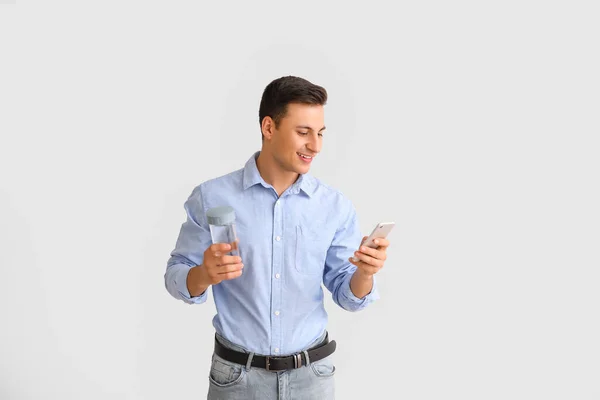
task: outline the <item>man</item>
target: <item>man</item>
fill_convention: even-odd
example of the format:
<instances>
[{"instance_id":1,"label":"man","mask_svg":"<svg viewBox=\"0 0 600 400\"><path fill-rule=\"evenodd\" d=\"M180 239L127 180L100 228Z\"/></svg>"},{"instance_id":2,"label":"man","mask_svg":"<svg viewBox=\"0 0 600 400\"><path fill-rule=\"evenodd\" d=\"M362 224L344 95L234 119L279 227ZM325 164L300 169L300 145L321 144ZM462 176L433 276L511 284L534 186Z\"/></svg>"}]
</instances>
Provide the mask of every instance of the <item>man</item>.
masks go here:
<instances>
[{"instance_id":1,"label":"man","mask_svg":"<svg viewBox=\"0 0 600 400\"><path fill-rule=\"evenodd\" d=\"M302 78L289 76L274 80L264 89L259 110L259 119L262 135L262 148L251 156L243 168L201 184L194 189L184 205L188 217L183 224L175 247L167 264L164 283L171 296L190 304L201 304L207 300L207 288L211 286L217 312L212 321L216 332L209 381L208 399L334 399L334 367L332 356L336 343L329 338L321 282L329 290L335 303L347 311L359 311L378 298L374 274L383 267L389 242L383 238L378 239L378 249L360 248L361 240L357 215L352 203L339 192L308 173L311 163L321 150L324 136L324 106L327 100L327 90ZM209 208L228 205L235 209L237 243L212 243L205 213ZM241 257L227 254L232 246L239 246ZM351 260L356 254L358 262Z\"/></svg>"}]
</instances>

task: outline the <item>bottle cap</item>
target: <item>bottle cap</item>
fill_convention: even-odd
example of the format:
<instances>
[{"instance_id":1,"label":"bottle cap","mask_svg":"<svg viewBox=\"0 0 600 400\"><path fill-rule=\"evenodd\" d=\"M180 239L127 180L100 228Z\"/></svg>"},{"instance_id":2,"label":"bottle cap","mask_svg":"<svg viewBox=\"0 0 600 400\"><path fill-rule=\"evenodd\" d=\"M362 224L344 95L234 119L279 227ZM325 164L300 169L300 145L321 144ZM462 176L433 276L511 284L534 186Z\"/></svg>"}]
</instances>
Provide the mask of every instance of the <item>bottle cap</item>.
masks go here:
<instances>
[{"instance_id":1,"label":"bottle cap","mask_svg":"<svg viewBox=\"0 0 600 400\"><path fill-rule=\"evenodd\" d=\"M229 206L221 206L209 209L206 213L207 220L209 224L214 225L227 225L233 223L235 220L235 212L233 208Z\"/></svg>"}]
</instances>

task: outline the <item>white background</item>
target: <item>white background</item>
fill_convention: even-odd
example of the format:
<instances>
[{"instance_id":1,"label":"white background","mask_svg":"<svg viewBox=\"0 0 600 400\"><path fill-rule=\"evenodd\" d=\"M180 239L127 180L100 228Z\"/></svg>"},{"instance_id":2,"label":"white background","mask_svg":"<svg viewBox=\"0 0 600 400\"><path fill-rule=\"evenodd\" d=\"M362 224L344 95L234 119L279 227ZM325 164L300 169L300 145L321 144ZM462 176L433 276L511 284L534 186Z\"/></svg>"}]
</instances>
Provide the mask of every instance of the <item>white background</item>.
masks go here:
<instances>
[{"instance_id":1,"label":"white background","mask_svg":"<svg viewBox=\"0 0 600 400\"><path fill-rule=\"evenodd\" d=\"M282 75L299 75L325 87L329 91L324 147L311 172L353 199L365 235L378 220L396 220L386 265L378 276L382 298L362 313L347 313L327 298L331 335L336 339L337 391L339 399L578 399L600 399L600 183L599 138L600 77L598 8L592 1L416 2L370 2L18 1L0 6L0 399L205 399L212 346L214 302L192 307L171 298L164 287L163 273L184 217L183 204L195 184L241 167L260 146L258 107L264 85Z\"/></svg>"}]
</instances>

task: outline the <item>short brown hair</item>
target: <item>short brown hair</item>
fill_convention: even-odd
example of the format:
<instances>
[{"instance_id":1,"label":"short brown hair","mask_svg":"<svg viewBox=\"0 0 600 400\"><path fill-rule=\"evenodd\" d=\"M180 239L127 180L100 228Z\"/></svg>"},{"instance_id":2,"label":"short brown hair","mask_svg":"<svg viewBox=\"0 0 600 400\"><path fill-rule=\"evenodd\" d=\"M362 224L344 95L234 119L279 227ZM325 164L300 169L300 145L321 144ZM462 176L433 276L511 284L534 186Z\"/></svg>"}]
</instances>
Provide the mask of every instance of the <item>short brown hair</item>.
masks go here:
<instances>
[{"instance_id":1,"label":"short brown hair","mask_svg":"<svg viewBox=\"0 0 600 400\"><path fill-rule=\"evenodd\" d=\"M296 103L316 105L325 105L327 101L327 92L323 87L314 84L303 78L292 76L285 76L276 79L269 83L264 90L262 96L259 109L259 125L262 126L263 119L267 116L272 117L277 128L281 120L286 115L287 109L287 105L291 103Z\"/></svg>"}]
</instances>

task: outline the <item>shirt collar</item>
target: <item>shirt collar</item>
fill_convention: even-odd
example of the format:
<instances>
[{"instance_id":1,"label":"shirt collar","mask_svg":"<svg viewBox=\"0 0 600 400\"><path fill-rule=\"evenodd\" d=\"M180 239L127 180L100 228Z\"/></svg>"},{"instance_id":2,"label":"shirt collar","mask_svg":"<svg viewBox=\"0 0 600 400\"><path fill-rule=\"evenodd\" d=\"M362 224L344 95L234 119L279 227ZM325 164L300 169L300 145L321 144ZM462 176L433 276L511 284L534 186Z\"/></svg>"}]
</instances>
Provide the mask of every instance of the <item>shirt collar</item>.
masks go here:
<instances>
[{"instance_id":1,"label":"shirt collar","mask_svg":"<svg viewBox=\"0 0 600 400\"><path fill-rule=\"evenodd\" d=\"M243 175L243 181L242 183L244 191L253 185L260 184L264 187L268 188L272 186L265 182L259 172L256 164L256 160L261 151L256 151L248 160L244 166ZM314 192L316 190L317 184L314 177L307 173L308 174L301 174L296 182L292 186L290 189L290 194L298 194L301 190L310 197Z\"/></svg>"}]
</instances>

